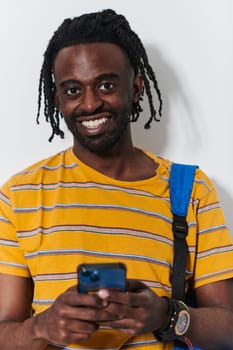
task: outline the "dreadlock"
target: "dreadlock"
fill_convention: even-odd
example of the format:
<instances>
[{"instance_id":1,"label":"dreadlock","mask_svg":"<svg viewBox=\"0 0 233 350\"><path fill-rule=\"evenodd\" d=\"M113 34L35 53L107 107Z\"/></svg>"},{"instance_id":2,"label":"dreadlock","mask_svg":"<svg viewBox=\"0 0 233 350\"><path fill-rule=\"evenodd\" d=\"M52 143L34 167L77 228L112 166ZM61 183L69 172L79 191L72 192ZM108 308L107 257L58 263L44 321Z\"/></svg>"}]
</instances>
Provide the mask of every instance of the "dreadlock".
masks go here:
<instances>
[{"instance_id":1,"label":"dreadlock","mask_svg":"<svg viewBox=\"0 0 233 350\"><path fill-rule=\"evenodd\" d=\"M136 73L140 72L144 81L144 90L142 96L146 92L148 99L150 110L150 118L143 127L148 130L153 119L159 121L153 101L151 90L151 82L157 94L159 102L159 107L158 112L161 117L162 111L162 100L161 95L155 75L152 68L149 63L145 49L140 39L136 33L132 31L126 18L122 15L117 14L112 10L108 9L100 12L86 14L70 19L65 19L54 33L50 41L44 54L44 59L40 74L38 94L38 100L37 123L39 122L41 108L42 94L44 102L44 114L47 122L50 122L52 129L52 134L48 141L52 141L54 135L60 135L61 138L64 138L64 133L60 128L60 118L62 115L57 109L54 103L54 98L55 86L53 72L53 64L57 54L62 48L73 45L78 44L98 42L108 42L113 43L119 46L126 52L133 67ZM131 121L136 122L138 119L142 108L140 103L143 99L141 95L139 102L132 104Z\"/></svg>"}]
</instances>

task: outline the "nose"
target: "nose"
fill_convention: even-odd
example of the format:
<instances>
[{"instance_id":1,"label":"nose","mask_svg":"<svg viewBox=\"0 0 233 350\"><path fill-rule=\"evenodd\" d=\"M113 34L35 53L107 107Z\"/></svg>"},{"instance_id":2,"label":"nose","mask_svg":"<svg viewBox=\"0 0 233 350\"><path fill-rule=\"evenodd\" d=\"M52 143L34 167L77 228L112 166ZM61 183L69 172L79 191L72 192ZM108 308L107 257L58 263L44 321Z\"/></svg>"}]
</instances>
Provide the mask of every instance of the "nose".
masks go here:
<instances>
[{"instance_id":1,"label":"nose","mask_svg":"<svg viewBox=\"0 0 233 350\"><path fill-rule=\"evenodd\" d=\"M81 101L79 108L79 113L85 112L84 113L92 114L100 108L103 104L103 102L97 92L90 87L87 87L83 93Z\"/></svg>"}]
</instances>

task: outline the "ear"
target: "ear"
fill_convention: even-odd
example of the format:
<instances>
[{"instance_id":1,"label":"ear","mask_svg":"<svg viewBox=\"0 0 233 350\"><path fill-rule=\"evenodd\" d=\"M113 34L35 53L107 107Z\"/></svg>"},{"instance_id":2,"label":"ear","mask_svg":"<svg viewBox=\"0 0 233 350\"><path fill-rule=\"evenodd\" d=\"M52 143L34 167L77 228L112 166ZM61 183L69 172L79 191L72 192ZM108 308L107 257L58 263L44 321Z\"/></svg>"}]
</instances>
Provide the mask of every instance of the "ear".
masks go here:
<instances>
[{"instance_id":1,"label":"ear","mask_svg":"<svg viewBox=\"0 0 233 350\"><path fill-rule=\"evenodd\" d=\"M133 85L134 89L133 98L133 102L136 103L138 102L141 95L142 95L144 84L143 78L141 74L139 73L138 72L135 76Z\"/></svg>"}]
</instances>

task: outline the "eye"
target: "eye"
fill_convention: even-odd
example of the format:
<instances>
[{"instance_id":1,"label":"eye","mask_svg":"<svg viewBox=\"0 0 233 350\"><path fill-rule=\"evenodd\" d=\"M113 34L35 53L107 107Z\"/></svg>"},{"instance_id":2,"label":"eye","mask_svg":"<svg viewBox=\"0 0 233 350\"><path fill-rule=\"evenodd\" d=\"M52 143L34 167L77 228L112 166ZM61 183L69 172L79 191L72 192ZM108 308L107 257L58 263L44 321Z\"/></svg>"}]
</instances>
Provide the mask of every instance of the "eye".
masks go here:
<instances>
[{"instance_id":1,"label":"eye","mask_svg":"<svg viewBox=\"0 0 233 350\"><path fill-rule=\"evenodd\" d=\"M81 90L76 87L72 87L67 89L66 88L65 93L70 96L71 96L76 94L80 92L80 91Z\"/></svg>"},{"instance_id":2,"label":"eye","mask_svg":"<svg viewBox=\"0 0 233 350\"><path fill-rule=\"evenodd\" d=\"M106 92L113 89L114 88L114 84L109 82L105 82L101 84L99 88L101 89L99 90L106 91Z\"/></svg>"}]
</instances>

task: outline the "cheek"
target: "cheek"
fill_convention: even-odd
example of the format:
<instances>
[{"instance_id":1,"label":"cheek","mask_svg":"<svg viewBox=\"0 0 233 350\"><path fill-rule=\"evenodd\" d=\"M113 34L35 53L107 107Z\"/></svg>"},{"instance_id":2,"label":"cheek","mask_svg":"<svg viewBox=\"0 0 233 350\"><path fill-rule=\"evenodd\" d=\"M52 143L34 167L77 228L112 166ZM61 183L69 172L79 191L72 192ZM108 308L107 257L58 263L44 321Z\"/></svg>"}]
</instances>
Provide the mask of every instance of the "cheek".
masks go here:
<instances>
[{"instance_id":1,"label":"cheek","mask_svg":"<svg viewBox=\"0 0 233 350\"><path fill-rule=\"evenodd\" d=\"M121 102L121 106L122 110L131 110L132 106L133 100L131 96L128 95L130 94L125 94L124 98L123 96Z\"/></svg>"},{"instance_id":2,"label":"cheek","mask_svg":"<svg viewBox=\"0 0 233 350\"><path fill-rule=\"evenodd\" d=\"M116 95L109 98L106 98L106 102L114 108L119 110L124 111L132 106L133 101L133 97L131 93L130 95L129 92L130 91L124 90L122 92Z\"/></svg>"},{"instance_id":3,"label":"cheek","mask_svg":"<svg viewBox=\"0 0 233 350\"><path fill-rule=\"evenodd\" d=\"M131 106L133 102L134 99L133 84L129 84L131 85L127 85L123 90L121 95L122 103L126 106Z\"/></svg>"},{"instance_id":4,"label":"cheek","mask_svg":"<svg viewBox=\"0 0 233 350\"><path fill-rule=\"evenodd\" d=\"M59 107L60 113L61 111L64 115L68 115L72 113L73 113L73 112L77 106L77 104L73 101L67 101L63 99L58 100L60 101L60 109Z\"/></svg>"}]
</instances>

